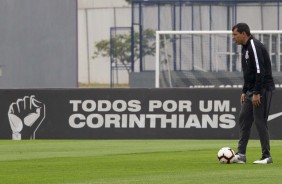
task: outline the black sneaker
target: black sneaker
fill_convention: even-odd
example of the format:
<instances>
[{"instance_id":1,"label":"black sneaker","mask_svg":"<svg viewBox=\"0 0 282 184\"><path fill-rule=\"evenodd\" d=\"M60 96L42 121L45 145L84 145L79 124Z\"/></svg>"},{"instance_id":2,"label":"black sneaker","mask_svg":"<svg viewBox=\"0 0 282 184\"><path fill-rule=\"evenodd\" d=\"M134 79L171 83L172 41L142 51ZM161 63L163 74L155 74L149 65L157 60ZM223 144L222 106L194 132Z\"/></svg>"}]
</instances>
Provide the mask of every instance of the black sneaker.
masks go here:
<instances>
[{"instance_id":1,"label":"black sneaker","mask_svg":"<svg viewBox=\"0 0 282 184\"><path fill-rule=\"evenodd\" d=\"M273 162L271 157L266 157L268 158L262 158L259 160L253 162L253 164L269 164L273 163Z\"/></svg>"},{"instance_id":2,"label":"black sneaker","mask_svg":"<svg viewBox=\"0 0 282 184\"><path fill-rule=\"evenodd\" d=\"M233 163L244 164L246 163L246 155L238 153L235 154L235 158L233 162Z\"/></svg>"}]
</instances>

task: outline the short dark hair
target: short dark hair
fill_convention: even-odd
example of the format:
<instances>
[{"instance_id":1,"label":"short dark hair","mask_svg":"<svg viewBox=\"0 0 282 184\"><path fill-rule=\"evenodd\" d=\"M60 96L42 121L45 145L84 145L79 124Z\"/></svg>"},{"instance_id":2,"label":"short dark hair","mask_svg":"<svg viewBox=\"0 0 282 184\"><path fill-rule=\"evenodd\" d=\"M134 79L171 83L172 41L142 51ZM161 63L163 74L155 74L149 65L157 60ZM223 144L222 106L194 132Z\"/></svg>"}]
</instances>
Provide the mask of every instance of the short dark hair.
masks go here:
<instances>
[{"instance_id":1,"label":"short dark hair","mask_svg":"<svg viewBox=\"0 0 282 184\"><path fill-rule=\"evenodd\" d=\"M237 31L240 33L246 32L245 33L248 35L246 36L250 36L251 35L249 26L245 23L239 23L235 25L234 25L232 29L233 32L237 27Z\"/></svg>"}]
</instances>

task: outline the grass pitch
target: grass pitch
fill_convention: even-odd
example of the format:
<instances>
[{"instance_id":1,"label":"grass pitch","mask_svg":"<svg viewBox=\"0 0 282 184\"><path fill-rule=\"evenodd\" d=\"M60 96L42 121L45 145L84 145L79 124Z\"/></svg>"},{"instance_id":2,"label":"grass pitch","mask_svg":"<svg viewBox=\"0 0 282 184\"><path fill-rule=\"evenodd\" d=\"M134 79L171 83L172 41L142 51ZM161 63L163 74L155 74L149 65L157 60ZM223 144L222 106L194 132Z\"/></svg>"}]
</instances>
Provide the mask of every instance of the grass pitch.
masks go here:
<instances>
[{"instance_id":1,"label":"grass pitch","mask_svg":"<svg viewBox=\"0 0 282 184\"><path fill-rule=\"evenodd\" d=\"M228 146L236 150L237 140L124 140L45 140L23 141L0 140L0 183L5 184L120 184L207 184L233 183L239 184L248 183L264 184L281 183L282 157L282 141L273 140L271 143L272 155L274 163L267 165L255 165L251 162L260 158L260 143L256 140L251 140L248 147L247 160L247 164L220 164L217 159L217 152L221 147Z\"/></svg>"}]
</instances>

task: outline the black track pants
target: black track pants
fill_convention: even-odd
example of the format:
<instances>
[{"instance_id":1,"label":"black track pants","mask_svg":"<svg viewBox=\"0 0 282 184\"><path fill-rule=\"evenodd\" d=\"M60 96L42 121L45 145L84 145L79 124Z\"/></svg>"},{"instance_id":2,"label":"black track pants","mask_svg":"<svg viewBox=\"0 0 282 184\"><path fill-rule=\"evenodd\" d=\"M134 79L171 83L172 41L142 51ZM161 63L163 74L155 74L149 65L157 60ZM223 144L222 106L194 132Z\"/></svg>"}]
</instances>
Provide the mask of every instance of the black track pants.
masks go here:
<instances>
[{"instance_id":1,"label":"black track pants","mask_svg":"<svg viewBox=\"0 0 282 184\"><path fill-rule=\"evenodd\" d=\"M248 93L247 92L246 97L244 103L242 104L240 113L239 118L239 134L238 153L245 154L246 154L246 150L251 131L251 129L253 122L255 123L258 133L260 140L262 151L262 156L263 158L270 157L270 150L269 135L267 121L270 106L272 95L272 91L270 91L262 90L261 99L261 103L259 107L254 107L252 103L252 94Z\"/></svg>"}]
</instances>

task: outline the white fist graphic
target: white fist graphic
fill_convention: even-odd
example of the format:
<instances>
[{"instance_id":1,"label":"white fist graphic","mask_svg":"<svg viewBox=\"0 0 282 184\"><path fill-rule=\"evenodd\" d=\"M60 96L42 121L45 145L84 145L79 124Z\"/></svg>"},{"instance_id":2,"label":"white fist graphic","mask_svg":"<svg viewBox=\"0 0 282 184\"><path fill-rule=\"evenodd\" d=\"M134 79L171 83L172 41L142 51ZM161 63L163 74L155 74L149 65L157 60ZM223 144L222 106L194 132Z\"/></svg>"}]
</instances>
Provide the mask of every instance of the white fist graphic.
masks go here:
<instances>
[{"instance_id":1,"label":"white fist graphic","mask_svg":"<svg viewBox=\"0 0 282 184\"><path fill-rule=\"evenodd\" d=\"M36 100L34 95L29 96L25 96L23 99L19 99L15 102L10 105L8 113L9 120L12 131L12 139L14 140L29 139L35 139L35 134L38 128L42 122L45 118L45 105L41 102L37 100Z\"/></svg>"}]
</instances>

